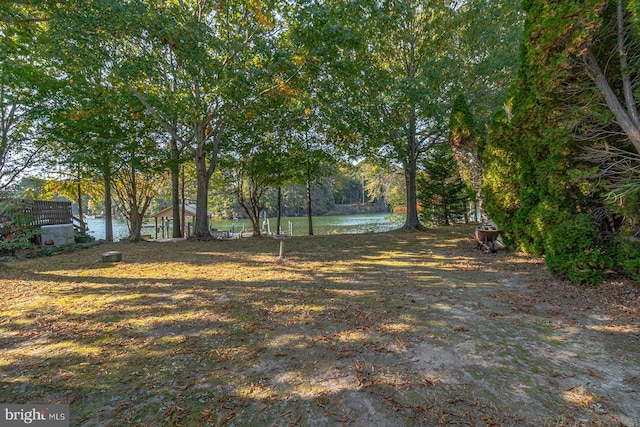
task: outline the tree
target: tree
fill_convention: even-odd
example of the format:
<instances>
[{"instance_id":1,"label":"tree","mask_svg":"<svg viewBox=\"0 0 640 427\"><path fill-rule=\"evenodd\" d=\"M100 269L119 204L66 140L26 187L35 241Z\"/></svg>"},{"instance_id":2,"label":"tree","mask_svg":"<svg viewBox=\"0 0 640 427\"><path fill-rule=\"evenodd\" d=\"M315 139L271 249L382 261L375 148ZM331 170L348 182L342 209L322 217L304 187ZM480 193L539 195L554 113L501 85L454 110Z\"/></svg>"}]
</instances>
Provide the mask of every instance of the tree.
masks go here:
<instances>
[{"instance_id":1,"label":"tree","mask_svg":"<svg viewBox=\"0 0 640 427\"><path fill-rule=\"evenodd\" d=\"M640 129L637 69L640 62L640 55L636 53L640 40L637 16L634 12L634 2L617 0L584 2L565 1L558 5L546 7L541 16L542 27L533 31L532 37L538 37L538 33L548 26L560 29L537 42L531 52L550 64L543 70L549 78L552 71L558 73L546 85L545 90L556 90L565 95L564 112L568 113L575 122L574 139L594 145L589 151L592 160L601 164L603 177L616 185L631 188L630 182L639 182L632 165L640 152Z\"/></svg>"},{"instance_id":2,"label":"tree","mask_svg":"<svg viewBox=\"0 0 640 427\"><path fill-rule=\"evenodd\" d=\"M125 128L123 132L128 139L122 148L120 155L121 166L114 174L114 190L117 197L116 206L124 216L129 230L128 241L137 242L141 240L141 231L145 215L156 192L156 188L164 170L163 157L160 148L156 142L157 135L152 132L149 124L138 120L143 117L139 112L128 115L135 120L127 122L123 120L119 124ZM180 227L179 215L174 221L174 227Z\"/></svg>"},{"instance_id":3,"label":"tree","mask_svg":"<svg viewBox=\"0 0 640 427\"><path fill-rule=\"evenodd\" d=\"M444 138L445 99L449 88L447 74L452 68L450 39L457 20L455 5L445 1L430 2L415 0L373 2L354 0L320 5L313 4L303 16L313 22L299 38L313 42L307 48L310 59L324 58L317 62L322 105L330 117L342 146L351 149L356 155L382 159L400 166L404 170L407 212L404 230L424 230L418 219L416 192L417 163L428 147Z\"/></svg>"},{"instance_id":4,"label":"tree","mask_svg":"<svg viewBox=\"0 0 640 427\"><path fill-rule=\"evenodd\" d=\"M616 123L631 143L636 153L640 155L640 117L638 113L638 105L640 101L637 90L640 85L638 78L638 65L640 61L640 54L635 53L640 42L640 34L630 21L631 16L623 0L604 2L599 15L599 29L584 42L578 37L576 48L580 49L579 56L583 61L583 65L599 90L609 110L613 115ZM608 61L606 69L600 64L602 56L616 59L615 65Z\"/></svg>"},{"instance_id":5,"label":"tree","mask_svg":"<svg viewBox=\"0 0 640 427\"><path fill-rule=\"evenodd\" d=\"M405 206L405 184L402 171L395 168L391 165L370 164L366 162L362 162L358 164L359 173L361 173L365 184L365 190L369 197L377 203L384 204L393 207Z\"/></svg>"},{"instance_id":6,"label":"tree","mask_svg":"<svg viewBox=\"0 0 640 427\"><path fill-rule=\"evenodd\" d=\"M455 9L459 15L458 26L454 32L451 53L455 61L455 69L451 70L453 74L452 83L455 87L455 91L463 94L473 109L476 122L481 129L497 110L501 109L509 95L510 88L515 82L520 63L519 56L521 51L524 14L519 0L467 0L458 2Z\"/></svg>"},{"instance_id":7,"label":"tree","mask_svg":"<svg viewBox=\"0 0 640 427\"><path fill-rule=\"evenodd\" d=\"M184 175L181 188L180 184L181 166L186 160L183 153L185 147L181 147L175 137L171 136L169 145L170 157L168 164L171 176L171 193L173 225L172 230L172 238L180 238L184 237L185 208L184 207L186 202L184 194Z\"/></svg>"},{"instance_id":8,"label":"tree","mask_svg":"<svg viewBox=\"0 0 640 427\"><path fill-rule=\"evenodd\" d=\"M460 172L460 176L467 186L473 190L474 194L474 201L478 204L478 208L473 210L477 213L479 208L482 217L486 217L484 206L484 198L482 192L482 181L483 165L480 155L483 149L482 144L484 135L477 130L473 116L464 95L459 95L454 102L449 123L450 129L449 141L453 156L457 163L457 168Z\"/></svg>"},{"instance_id":9,"label":"tree","mask_svg":"<svg viewBox=\"0 0 640 427\"><path fill-rule=\"evenodd\" d=\"M268 134L261 137L251 138L254 142L261 139L263 143L251 144L245 148L254 147L247 152L241 152L234 162L235 184L235 190L238 202L252 223L253 234L256 238L261 235L261 216L266 204L265 195L268 190L279 184L279 177L278 172L282 167L281 158L278 154L277 144L274 144L274 134Z\"/></svg>"},{"instance_id":10,"label":"tree","mask_svg":"<svg viewBox=\"0 0 640 427\"><path fill-rule=\"evenodd\" d=\"M332 154L331 149L326 140L326 134L320 126L313 126L313 123L305 123L308 127L293 135L293 144L290 149L291 162L290 165L298 165L290 171L294 173L293 181L305 185L306 191L305 209L307 214L308 222L308 234L313 236L313 192L314 188L321 180L332 172L334 168L335 160Z\"/></svg>"},{"instance_id":11,"label":"tree","mask_svg":"<svg viewBox=\"0 0 640 427\"><path fill-rule=\"evenodd\" d=\"M421 205L421 218L428 223L435 223L450 225L454 216L463 215L467 213L467 204L469 197L469 187L461 178L451 148L448 144L439 144L429 151L429 155L422 162L423 172L418 178L418 200Z\"/></svg>"},{"instance_id":12,"label":"tree","mask_svg":"<svg viewBox=\"0 0 640 427\"><path fill-rule=\"evenodd\" d=\"M485 207L485 196L482 188L485 175L495 173L495 166L486 169L483 163L488 128L487 124L491 121L496 111L508 109L509 92L516 80L522 43L523 15L520 1L503 1L470 0L458 3L458 12L461 16L459 27L454 34L453 54L456 64L453 81L459 95L454 99L449 120L449 139L463 179L475 192L473 200L477 205L473 212L480 213L482 219L486 218Z\"/></svg>"},{"instance_id":13,"label":"tree","mask_svg":"<svg viewBox=\"0 0 640 427\"><path fill-rule=\"evenodd\" d=\"M47 99L54 83L42 71L42 58L38 56L41 47L36 41L41 29L41 16L36 9L16 2L0 2L0 9L0 190L6 189L37 163L43 150L43 142L40 137L39 128L46 113Z\"/></svg>"},{"instance_id":14,"label":"tree","mask_svg":"<svg viewBox=\"0 0 640 427\"><path fill-rule=\"evenodd\" d=\"M511 124L505 110L498 110L488 123L487 145L482 154L482 159L485 166L483 170L483 184L482 188L487 210L493 221L501 227L506 237L513 236L512 224L515 216L520 207L520 195L519 156L520 152L517 141L512 136Z\"/></svg>"},{"instance_id":15,"label":"tree","mask_svg":"<svg viewBox=\"0 0 640 427\"><path fill-rule=\"evenodd\" d=\"M127 66L134 71L127 86L164 129L181 145L190 151L195 161L197 177L197 209L194 236L209 237L207 206L209 182L216 168L221 146L229 123L243 116L257 100L276 89L282 80L286 81L294 71L269 69L274 63L274 45L278 36L277 3L268 8L260 2L229 1L223 5L212 2L181 2L146 8L141 25L134 37L134 46L143 47ZM174 72L170 90L157 86L156 81L164 78L169 67Z\"/></svg>"},{"instance_id":16,"label":"tree","mask_svg":"<svg viewBox=\"0 0 640 427\"><path fill-rule=\"evenodd\" d=\"M363 185L364 179L364 173L360 172L360 168L349 165L339 167L338 172L331 177L331 187L334 200L336 204L349 204L362 202L365 197L365 190Z\"/></svg>"},{"instance_id":17,"label":"tree","mask_svg":"<svg viewBox=\"0 0 640 427\"><path fill-rule=\"evenodd\" d=\"M84 171L101 177L104 189L105 237L108 241L113 239L112 222L112 182L115 171L120 169L120 150L134 140L127 135L128 130L126 126L134 118L122 116L131 112L131 99L118 83L116 71L122 54L116 41L122 34L122 11L115 2L107 0L99 2L88 2L78 0L61 3L43 3L42 8L47 24L42 38L48 75L59 84L60 88L52 99L49 111L47 134L50 138L49 150L58 155L58 162L69 169L78 168L74 172ZM108 22L115 23L107 31L103 30Z\"/></svg>"},{"instance_id":18,"label":"tree","mask_svg":"<svg viewBox=\"0 0 640 427\"><path fill-rule=\"evenodd\" d=\"M229 1L223 4L213 1L158 2L151 0L136 0L125 3L113 0L74 0L48 5L53 37L66 43L58 48L64 57L63 67L81 59L90 64L93 71L101 67L105 71L102 75L114 89L125 88L172 139L173 167L174 175L180 148L191 152L197 175L197 207L195 237L209 237L207 209L209 181L216 168L218 155L229 122L242 117L256 101L272 91L297 71L277 67L278 57L274 49L280 30L279 2Z\"/></svg>"},{"instance_id":19,"label":"tree","mask_svg":"<svg viewBox=\"0 0 640 427\"><path fill-rule=\"evenodd\" d=\"M105 89L101 84L95 85L86 81L83 84L81 75L77 74L73 83L64 87L56 97L56 107L51 109L47 129L50 151L56 154L60 165L67 168L73 174L86 173L90 176L101 177L103 186L105 221L105 240L113 241L112 218L112 181L114 173L120 166L120 150L127 137L122 128L112 115L114 106L114 94Z\"/></svg>"},{"instance_id":20,"label":"tree","mask_svg":"<svg viewBox=\"0 0 640 427\"><path fill-rule=\"evenodd\" d=\"M522 53L522 62L509 113L496 117L489 129L488 149L484 157L486 169L491 172L486 181L488 208L494 218L500 218L500 225L506 235L518 248L537 254L546 254L545 260L555 275L582 283L597 283L615 260L615 235L620 232L618 214L622 209L606 199L606 181L596 181L592 166L584 158L585 149L597 141L606 151L635 150L631 137L614 118L619 118L609 105L613 100L602 103L605 83L596 67L607 62L608 85L622 101L629 115L637 102L626 96L636 72L625 78L624 54L620 54L620 30L632 28L621 24L620 3L611 1L564 1L560 2L532 2L526 4L525 44ZM637 41L637 33L632 32L623 37L625 41ZM634 208L631 217L638 216ZM570 270L581 274L569 274Z\"/></svg>"},{"instance_id":21,"label":"tree","mask_svg":"<svg viewBox=\"0 0 640 427\"><path fill-rule=\"evenodd\" d=\"M93 179L89 178L87 174L82 169L80 165L78 165L70 171L64 170L60 171L48 179L45 185L44 189L49 197L57 195L60 195L70 200L75 201L78 207L78 219L82 227L84 227L84 215L85 213L84 206L87 206L88 197L92 194L101 194L98 188L100 183Z\"/></svg>"},{"instance_id":22,"label":"tree","mask_svg":"<svg viewBox=\"0 0 640 427\"><path fill-rule=\"evenodd\" d=\"M637 52L640 45L640 22L633 2L609 1L599 5L598 13L591 17L585 17L586 36L580 37L580 31L568 46L575 45L576 52L569 64L574 72L586 71L591 88L584 84L578 89L590 94L590 98L582 97L583 110L590 113L583 114L577 127L577 138L591 145L586 149L585 159L599 166L597 179L606 184L607 195L615 211L627 218L627 225L637 226L637 220L640 215L637 200L640 193L640 121L638 110L640 103L638 73L640 56Z\"/></svg>"}]
</instances>

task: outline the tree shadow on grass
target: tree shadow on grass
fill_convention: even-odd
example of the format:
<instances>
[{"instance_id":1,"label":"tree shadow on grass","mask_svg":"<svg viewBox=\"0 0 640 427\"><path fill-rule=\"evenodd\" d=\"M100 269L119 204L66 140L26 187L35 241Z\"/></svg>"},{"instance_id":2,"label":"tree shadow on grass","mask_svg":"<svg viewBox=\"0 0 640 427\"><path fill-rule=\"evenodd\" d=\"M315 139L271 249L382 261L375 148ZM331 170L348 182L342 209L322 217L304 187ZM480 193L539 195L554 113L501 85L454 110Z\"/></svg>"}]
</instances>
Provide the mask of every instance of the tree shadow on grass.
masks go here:
<instances>
[{"instance_id":1,"label":"tree shadow on grass","mask_svg":"<svg viewBox=\"0 0 640 427\"><path fill-rule=\"evenodd\" d=\"M586 367L566 356L574 343L558 342L553 324L539 323L543 316L535 300L527 313L514 304L544 273L540 266L509 255L490 256L473 250L462 232L448 245L441 237L398 233L343 238L308 238L287 242L289 257L278 262L265 252L277 242L241 243L251 250L210 241L191 249L176 245L171 253L137 254L122 265L96 269L75 268L68 260L51 265L36 266L28 277L22 270L21 286L39 290L25 298L16 293L2 311L3 370L0 379L0 400L7 402L67 402L72 406L72 425L117 425L179 423L186 425L235 423L241 425L341 425L348 424L389 425L453 423L463 424L540 425L580 419L609 423L626 409L598 398L597 391L580 385ZM194 269L192 276L156 270L176 256L184 270ZM583 348L600 351L593 335ZM235 265L233 273L215 267ZM124 270L124 277L111 277L118 270ZM566 398L575 389L574 401ZM599 413L592 403L608 413ZM628 382L633 381L630 365Z\"/></svg>"}]
</instances>

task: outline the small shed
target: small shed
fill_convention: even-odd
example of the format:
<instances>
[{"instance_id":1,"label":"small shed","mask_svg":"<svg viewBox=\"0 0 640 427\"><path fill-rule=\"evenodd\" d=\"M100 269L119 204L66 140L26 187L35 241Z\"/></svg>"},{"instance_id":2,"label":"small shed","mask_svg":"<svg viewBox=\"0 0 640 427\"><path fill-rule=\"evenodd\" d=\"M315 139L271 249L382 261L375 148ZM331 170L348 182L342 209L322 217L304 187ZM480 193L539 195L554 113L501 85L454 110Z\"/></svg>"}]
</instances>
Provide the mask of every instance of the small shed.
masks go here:
<instances>
[{"instance_id":1,"label":"small shed","mask_svg":"<svg viewBox=\"0 0 640 427\"><path fill-rule=\"evenodd\" d=\"M155 219L155 239L158 239L159 230L161 234L161 238L166 238L171 236L170 229L172 228L173 220L173 207L170 206L150 216ZM195 221L196 213L196 205L185 203L187 204L180 204L179 209L181 218L184 218L183 228L185 237L189 237L191 234L191 229ZM183 205L184 207L184 213L183 210Z\"/></svg>"}]
</instances>

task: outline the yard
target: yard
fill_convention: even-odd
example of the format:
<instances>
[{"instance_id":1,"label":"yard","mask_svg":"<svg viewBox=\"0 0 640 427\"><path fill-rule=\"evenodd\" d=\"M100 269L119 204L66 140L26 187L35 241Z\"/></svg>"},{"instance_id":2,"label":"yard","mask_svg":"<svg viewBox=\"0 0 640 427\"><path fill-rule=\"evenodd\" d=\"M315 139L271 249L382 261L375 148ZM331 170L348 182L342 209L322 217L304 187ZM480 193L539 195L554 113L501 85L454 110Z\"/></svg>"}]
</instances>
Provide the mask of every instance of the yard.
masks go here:
<instances>
[{"instance_id":1,"label":"yard","mask_svg":"<svg viewBox=\"0 0 640 427\"><path fill-rule=\"evenodd\" d=\"M286 242L286 258L277 260L278 242L268 238L228 241L107 244L63 255L5 263L0 269L0 403L69 403L72 426L163 425L308 426L344 425L363 426L451 425L524 426L640 426L640 284L615 278L596 289L557 283L546 273L542 260L507 252L489 254L476 250L469 225L433 229L426 233L393 232L377 234L295 237ZM101 253L111 250L123 252L122 263L101 263Z\"/></svg>"}]
</instances>

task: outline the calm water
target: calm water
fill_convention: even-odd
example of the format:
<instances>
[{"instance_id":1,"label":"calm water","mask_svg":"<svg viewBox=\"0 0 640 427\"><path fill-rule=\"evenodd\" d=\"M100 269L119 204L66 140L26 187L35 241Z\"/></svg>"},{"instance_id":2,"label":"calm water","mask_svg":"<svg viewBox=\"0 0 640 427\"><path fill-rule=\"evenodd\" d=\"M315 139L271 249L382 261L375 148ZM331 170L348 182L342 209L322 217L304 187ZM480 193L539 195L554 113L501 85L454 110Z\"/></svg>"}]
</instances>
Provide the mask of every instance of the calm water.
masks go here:
<instances>
[{"instance_id":1,"label":"calm water","mask_svg":"<svg viewBox=\"0 0 640 427\"><path fill-rule=\"evenodd\" d=\"M383 213L365 214L334 216L321 216L313 218L313 230L315 235L342 234L355 234L371 232L383 232L398 228L403 224L404 217L398 217ZM308 235L308 223L306 217L282 217L281 222L282 231L287 232L291 224L293 234L299 236ZM244 229L251 230L251 222L247 220L213 220L210 225L213 229L232 231L237 233ZM104 239L105 233L105 220L90 218L85 220L88 224L89 234L98 239ZM125 222L114 218L113 225L114 241L122 240L128 236L128 230ZM143 228L142 234L150 234L155 237L153 222ZM275 233L276 223L276 218L268 218L271 231ZM170 236L170 231L165 235ZM161 237L160 231L157 236Z\"/></svg>"}]
</instances>

